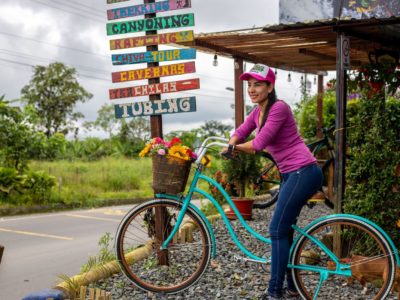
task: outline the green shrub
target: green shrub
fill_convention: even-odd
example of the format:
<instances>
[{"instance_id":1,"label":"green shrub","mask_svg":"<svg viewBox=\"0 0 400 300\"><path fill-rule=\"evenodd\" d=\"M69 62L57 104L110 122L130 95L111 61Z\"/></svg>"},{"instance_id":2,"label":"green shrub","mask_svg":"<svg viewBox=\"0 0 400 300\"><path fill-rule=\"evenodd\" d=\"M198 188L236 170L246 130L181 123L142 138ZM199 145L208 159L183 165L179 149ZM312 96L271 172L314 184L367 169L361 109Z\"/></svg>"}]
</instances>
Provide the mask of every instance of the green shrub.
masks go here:
<instances>
[{"instance_id":1,"label":"green shrub","mask_svg":"<svg viewBox=\"0 0 400 300\"><path fill-rule=\"evenodd\" d=\"M353 110L354 114L349 117L348 143L352 153L352 159L347 161L346 178L346 189L344 207L344 212L356 214L367 218L379 224L391 237L399 249L400 247L400 231L397 225L400 214L400 176L396 172L400 164L400 124L399 120L400 112L400 103L398 99L392 99L385 101L382 96L377 95L372 98L363 97L357 105L357 111Z\"/></svg>"},{"instance_id":2,"label":"green shrub","mask_svg":"<svg viewBox=\"0 0 400 300\"><path fill-rule=\"evenodd\" d=\"M0 200L7 200L10 196L16 192L20 192L22 188L23 176L19 175L16 169L10 168L6 168L0 167Z\"/></svg>"},{"instance_id":3,"label":"green shrub","mask_svg":"<svg viewBox=\"0 0 400 300\"><path fill-rule=\"evenodd\" d=\"M55 177L49 175L43 171L29 171L26 175L23 185L25 197L35 204L41 204L49 202L50 197L52 188L56 185L56 181Z\"/></svg>"}]
</instances>

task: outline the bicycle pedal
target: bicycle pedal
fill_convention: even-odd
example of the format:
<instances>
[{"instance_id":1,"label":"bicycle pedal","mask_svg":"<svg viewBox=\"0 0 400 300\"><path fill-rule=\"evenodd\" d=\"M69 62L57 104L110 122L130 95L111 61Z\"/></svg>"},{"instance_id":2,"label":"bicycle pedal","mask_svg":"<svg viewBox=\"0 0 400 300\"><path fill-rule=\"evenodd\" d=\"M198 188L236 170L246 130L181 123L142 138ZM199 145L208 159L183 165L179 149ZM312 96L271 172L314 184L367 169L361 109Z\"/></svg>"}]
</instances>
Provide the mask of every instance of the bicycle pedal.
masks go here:
<instances>
[{"instance_id":1,"label":"bicycle pedal","mask_svg":"<svg viewBox=\"0 0 400 300\"><path fill-rule=\"evenodd\" d=\"M270 260L265 261L267 262L262 262L258 260L252 259L245 257L234 255L233 258L236 261L252 262L256 263L265 264L270 263Z\"/></svg>"}]
</instances>

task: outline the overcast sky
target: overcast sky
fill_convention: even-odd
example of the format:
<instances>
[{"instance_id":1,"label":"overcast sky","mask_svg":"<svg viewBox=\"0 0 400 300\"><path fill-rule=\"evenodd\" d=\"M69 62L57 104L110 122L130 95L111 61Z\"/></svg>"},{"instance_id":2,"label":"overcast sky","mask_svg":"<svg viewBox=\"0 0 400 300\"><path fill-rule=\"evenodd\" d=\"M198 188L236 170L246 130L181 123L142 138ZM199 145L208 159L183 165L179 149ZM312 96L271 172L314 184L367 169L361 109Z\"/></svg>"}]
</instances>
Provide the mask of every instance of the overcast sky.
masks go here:
<instances>
[{"instance_id":1,"label":"overcast sky","mask_svg":"<svg viewBox=\"0 0 400 300\"><path fill-rule=\"evenodd\" d=\"M106 34L106 9L141 4L142 1L134 0L111 5L107 5L105 0L0 0L0 63L2 71L0 73L0 95L5 94L7 100L19 98L22 87L28 83L32 75L32 66L40 64L45 65L55 61L60 61L76 69L82 86L94 95L90 101L84 104L78 105L77 110L83 113L87 120L92 121L96 119L98 109L105 103L109 103L108 89L123 86L111 83L111 72L124 70L124 67L113 67L111 61L111 52L108 48L109 38ZM197 52L196 73L189 76L191 78L200 77L201 89L178 94L165 94L162 98L170 98L188 95L197 97L197 112L176 114L163 117L164 133L175 129L190 129L198 126L208 120L218 120L230 123L234 112L230 107L233 102L233 93L225 88L233 86L233 63L231 59L218 58L219 64L216 68L212 66L213 56ZM193 29L195 33L204 33L264 26L279 23L279 0L255 0L243 1L221 0L192 0L192 8L165 13L159 13L158 17L170 14L195 13L195 26L181 29ZM300 99L300 79L294 73L292 83L287 83L287 72L278 72L277 90L278 96L292 105ZM183 76L168 77L163 81L182 80ZM145 48L134 48L124 52L143 52ZM133 99L126 98L118 103L131 103ZM144 68L144 65L130 66L126 69ZM134 81L130 86L144 84L144 82ZM130 36L144 35L144 33L130 34Z\"/></svg>"}]
</instances>

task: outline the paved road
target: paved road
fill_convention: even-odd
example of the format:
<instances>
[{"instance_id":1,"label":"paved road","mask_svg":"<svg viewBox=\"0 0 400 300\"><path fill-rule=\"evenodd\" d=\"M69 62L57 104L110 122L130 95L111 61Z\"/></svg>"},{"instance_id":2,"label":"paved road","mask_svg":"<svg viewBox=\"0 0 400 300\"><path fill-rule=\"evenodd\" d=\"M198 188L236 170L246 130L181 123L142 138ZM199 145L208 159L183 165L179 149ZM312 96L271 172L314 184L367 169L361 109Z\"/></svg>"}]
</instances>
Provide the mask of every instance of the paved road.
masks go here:
<instances>
[{"instance_id":1,"label":"paved road","mask_svg":"<svg viewBox=\"0 0 400 300\"><path fill-rule=\"evenodd\" d=\"M80 268L88 259L92 255L96 255L99 251L98 240L108 231L114 236L118 225L123 216L132 206L116 206L97 209L64 212L58 213L30 215L0 218L0 244L6 247L0 267L0 300L19 300L24 296L32 292L38 291L52 287L61 280L56 275L63 274L70 276L78 274Z\"/></svg>"}]
</instances>

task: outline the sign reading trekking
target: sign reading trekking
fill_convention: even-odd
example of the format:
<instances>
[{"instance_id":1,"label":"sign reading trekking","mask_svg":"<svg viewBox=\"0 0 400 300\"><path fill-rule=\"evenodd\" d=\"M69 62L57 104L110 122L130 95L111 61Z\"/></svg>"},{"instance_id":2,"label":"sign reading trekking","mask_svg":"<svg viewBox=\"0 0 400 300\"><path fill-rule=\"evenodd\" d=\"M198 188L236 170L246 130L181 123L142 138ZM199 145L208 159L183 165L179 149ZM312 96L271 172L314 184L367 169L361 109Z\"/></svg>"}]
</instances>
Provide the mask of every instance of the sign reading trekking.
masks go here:
<instances>
[{"instance_id":1,"label":"sign reading trekking","mask_svg":"<svg viewBox=\"0 0 400 300\"><path fill-rule=\"evenodd\" d=\"M125 35L121 38L109 40L111 50L120 50L138 47L147 47L147 52L139 52L131 51L127 53L118 52L111 57L114 66L133 65L147 63L147 68L141 68L129 70L124 69L111 74L113 83L122 83L148 79L150 84L115 88L109 90L109 100L147 96L152 96L150 101L114 105L115 117L120 118L169 114L196 111L196 97L180 97L169 99L160 99L162 94L186 91L200 88L200 82L198 78L173 81L160 83L160 80L149 80L156 78L188 74L195 72L195 61L158 65L158 63L162 63L185 60L196 59L196 50L190 48L167 50L158 50L157 45L190 42L194 40L193 30L175 32L159 33L159 30L179 29L183 27L194 26L194 14L190 13L157 17L156 14L164 12L190 8L192 0L159 0L146 1L142 4L107 9L107 20L115 20L143 16L143 19L128 20L106 24L107 36ZM127 1L128 0L107 0L108 4ZM146 32L145 36L128 36L139 32Z\"/></svg>"},{"instance_id":2,"label":"sign reading trekking","mask_svg":"<svg viewBox=\"0 0 400 300\"><path fill-rule=\"evenodd\" d=\"M111 9L107 10L107 14L108 20L120 19L122 18L133 17L146 14L162 12L175 10L187 8L191 8L191 0L168 0L166 1L156 2L139 5L132 6L120 8Z\"/></svg>"},{"instance_id":3,"label":"sign reading trekking","mask_svg":"<svg viewBox=\"0 0 400 300\"><path fill-rule=\"evenodd\" d=\"M114 106L116 118L122 118L144 116L179 113L186 112L191 112L196 111L196 104L195 97L189 97L185 98L167 99L142 102L138 102L126 104L119 104Z\"/></svg>"}]
</instances>

